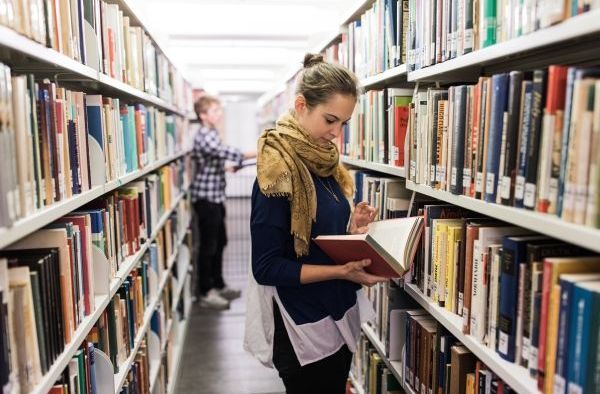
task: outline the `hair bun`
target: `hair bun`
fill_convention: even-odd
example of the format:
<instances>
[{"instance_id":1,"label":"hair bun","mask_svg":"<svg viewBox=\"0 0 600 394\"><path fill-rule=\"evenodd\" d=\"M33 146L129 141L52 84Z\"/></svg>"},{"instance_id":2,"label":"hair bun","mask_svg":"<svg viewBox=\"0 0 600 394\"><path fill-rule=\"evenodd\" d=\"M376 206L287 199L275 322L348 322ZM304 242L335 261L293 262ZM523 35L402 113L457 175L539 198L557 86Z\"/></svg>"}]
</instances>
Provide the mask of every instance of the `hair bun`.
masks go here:
<instances>
[{"instance_id":1,"label":"hair bun","mask_svg":"<svg viewBox=\"0 0 600 394\"><path fill-rule=\"evenodd\" d=\"M307 53L304 58L303 64L304 68L309 68L317 64L325 62L324 61L323 55L319 54L315 54Z\"/></svg>"}]
</instances>

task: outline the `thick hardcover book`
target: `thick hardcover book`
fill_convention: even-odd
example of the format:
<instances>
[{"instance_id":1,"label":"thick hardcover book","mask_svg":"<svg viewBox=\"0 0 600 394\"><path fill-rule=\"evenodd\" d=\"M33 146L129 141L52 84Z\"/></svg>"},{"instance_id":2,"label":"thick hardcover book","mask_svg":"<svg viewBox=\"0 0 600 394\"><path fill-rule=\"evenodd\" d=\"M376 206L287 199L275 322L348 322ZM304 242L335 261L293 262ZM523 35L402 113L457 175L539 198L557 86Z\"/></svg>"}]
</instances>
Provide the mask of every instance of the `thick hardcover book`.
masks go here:
<instances>
[{"instance_id":1,"label":"thick hardcover book","mask_svg":"<svg viewBox=\"0 0 600 394\"><path fill-rule=\"evenodd\" d=\"M509 79L508 103L507 110L508 114L504 165L501 171L500 187L501 201L503 205L513 206L514 192L515 172L518 148L518 136L521 106L522 92L522 83L524 76L523 72L519 71L511 71Z\"/></svg>"},{"instance_id":2,"label":"thick hardcover book","mask_svg":"<svg viewBox=\"0 0 600 394\"><path fill-rule=\"evenodd\" d=\"M330 236L317 236L314 241L333 261L339 264L365 259L371 259L371 264L364 269L371 274L387 277L400 277L409 269L417 249L423 227L423 217L409 217L411 218L392 219L371 223L367 234Z\"/></svg>"},{"instance_id":3,"label":"thick hardcover book","mask_svg":"<svg viewBox=\"0 0 600 394\"><path fill-rule=\"evenodd\" d=\"M530 132L527 150L527 163L525 175L525 183L524 206L529 209L534 209L535 207L537 192L537 179L541 132L542 124L542 113L545 100L546 86L546 70L534 70L531 113Z\"/></svg>"},{"instance_id":4,"label":"thick hardcover book","mask_svg":"<svg viewBox=\"0 0 600 394\"><path fill-rule=\"evenodd\" d=\"M514 206L521 208L524 206L525 183L527 164L527 150L529 142L531 126L531 111L533 99L533 81L523 81L522 90L522 97L519 136L519 147L516 170L514 196Z\"/></svg>"},{"instance_id":5,"label":"thick hardcover book","mask_svg":"<svg viewBox=\"0 0 600 394\"><path fill-rule=\"evenodd\" d=\"M521 346L516 343L517 333L517 306L519 275L519 266L526 261L526 248L527 244L548 239L543 236L525 236L523 237L504 237L502 244L503 252L502 254L499 295L500 296L498 348L497 350L501 357L509 361L514 361L517 356L516 352Z\"/></svg>"},{"instance_id":6,"label":"thick hardcover book","mask_svg":"<svg viewBox=\"0 0 600 394\"><path fill-rule=\"evenodd\" d=\"M492 76L492 89L491 112L487 145L487 158L485 180L485 201L490 202L496 202L496 198L500 160L503 125L503 121L507 106L508 80L508 74L505 73Z\"/></svg>"},{"instance_id":7,"label":"thick hardcover book","mask_svg":"<svg viewBox=\"0 0 600 394\"><path fill-rule=\"evenodd\" d=\"M452 135L450 179L450 193L461 195L463 191L463 179L464 149L465 127L467 99L467 85L462 85L455 88L455 105Z\"/></svg>"}]
</instances>

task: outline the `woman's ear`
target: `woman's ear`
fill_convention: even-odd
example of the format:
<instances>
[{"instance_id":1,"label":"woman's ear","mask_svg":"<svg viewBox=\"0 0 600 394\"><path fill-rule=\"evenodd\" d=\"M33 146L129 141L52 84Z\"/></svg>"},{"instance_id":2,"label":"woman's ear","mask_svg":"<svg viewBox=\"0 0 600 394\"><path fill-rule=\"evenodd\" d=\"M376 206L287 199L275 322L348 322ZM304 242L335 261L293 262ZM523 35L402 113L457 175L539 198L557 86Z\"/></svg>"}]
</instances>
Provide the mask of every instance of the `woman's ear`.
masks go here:
<instances>
[{"instance_id":1,"label":"woman's ear","mask_svg":"<svg viewBox=\"0 0 600 394\"><path fill-rule=\"evenodd\" d=\"M305 97L301 94L297 94L295 98L294 103L294 108L296 113L300 115L300 114L304 114L307 109L307 105Z\"/></svg>"}]
</instances>

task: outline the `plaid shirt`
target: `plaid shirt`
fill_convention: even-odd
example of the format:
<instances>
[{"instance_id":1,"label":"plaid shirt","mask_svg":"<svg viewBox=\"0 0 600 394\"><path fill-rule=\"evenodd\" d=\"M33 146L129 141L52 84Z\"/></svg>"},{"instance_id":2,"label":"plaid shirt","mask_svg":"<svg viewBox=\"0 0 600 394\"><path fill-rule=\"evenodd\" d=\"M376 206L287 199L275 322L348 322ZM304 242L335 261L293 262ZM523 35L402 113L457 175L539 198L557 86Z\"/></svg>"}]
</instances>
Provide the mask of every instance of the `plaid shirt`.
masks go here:
<instances>
[{"instance_id":1,"label":"plaid shirt","mask_svg":"<svg viewBox=\"0 0 600 394\"><path fill-rule=\"evenodd\" d=\"M243 153L238 149L223 144L216 130L203 127L197 133L194 140L193 156L196 164L196 171L193 182L191 187L192 201L205 200L214 203L223 203L225 200L225 189L226 185L224 165L226 161L234 161L240 163L243 159Z\"/></svg>"}]
</instances>

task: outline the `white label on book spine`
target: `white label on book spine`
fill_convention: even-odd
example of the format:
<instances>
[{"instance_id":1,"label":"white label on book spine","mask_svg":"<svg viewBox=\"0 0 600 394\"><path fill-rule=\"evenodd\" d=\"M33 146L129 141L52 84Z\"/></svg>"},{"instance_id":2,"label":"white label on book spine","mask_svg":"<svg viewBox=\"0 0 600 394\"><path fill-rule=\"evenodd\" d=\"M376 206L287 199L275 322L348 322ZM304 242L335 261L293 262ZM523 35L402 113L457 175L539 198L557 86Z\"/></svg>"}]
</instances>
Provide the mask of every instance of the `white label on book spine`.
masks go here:
<instances>
[{"instance_id":1,"label":"white label on book spine","mask_svg":"<svg viewBox=\"0 0 600 394\"><path fill-rule=\"evenodd\" d=\"M565 393L566 385L566 383L565 378L555 373L554 378L554 393Z\"/></svg>"},{"instance_id":2,"label":"white label on book spine","mask_svg":"<svg viewBox=\"0 0 600 394\"><path fill-rule=\"evenodd\" d=\"M533 346L530 346L529 359L528 368L537 370L538 356L538 348Z\"/></svg>"},{"instance_id":3,"label":"white label on book spine","mask_svg":"<svg viewBox=\"0 0 600 394\"><path fill-rule=\"evenodd\" d=\"M430 182L432 183L436 182L436 169L435 165L431 165L430 168Z\"/></svg>"},{"instance_id":4,"label":"white label on book spine","mask_svg":"<svg viewBox=\"0 0 600 394\"><path fill-rule=\"evenodd\" d=\"M462 314L463 320L463 327L467 327L469 324L469 309L463 306L463 316Z\"/></svg>"},{"instance_id":5,"label":"white label on book spine","mask_svg":"<svg viewBox=\"0 0 600 394\"><path fill-rule=\"evenodd\" d=\"M451 172L451 186L456 186L457 182L457 169L456 167L452 167Z\"/></svg>"},{"instance_id":6,"label":"white label on book spine","mask_svg":"<svg viewBox=\"0 0 600 394\"><path fill-rule=\"evenodd\" d=\"M558 193L558 179L554 178L550 178L549 189L549 193L548 198L550 202L550 206L549 213L554 213L555 206L557 201Z\"/></svg>"},{"instance_id":7,"label":"white label on book spine","mask_svg":"<svg viewBox=\"0 0 600 394\"><path fill-rule=\"evenodd\" d=\"M460 292L459 291L458 296L457 310L459 314L462 314L463 308L463 300L464 296L462 292Z\"/></svg>"},{"instance_id":8,"label":"white label on book spine","mask_svg":"<svg viewBox=\"0 0 600 394\"><path fill-rule=\"evenodd\" d=\"M34 199L33 192L33 186L31 182L26 182L24 186L24 193L26 205L25 208L25 214L30 214L33 210L33 203Z\"/></svg>"},{"instance_id":9,"label":"white label on book spine","mask_svg":"<svg viewBox=\"0 0 600 394\"><path fill-rule=\"evenodd\" d=\"M439 182L444 182L446 179L446 168L445 166L441 166L439 171L440 177Z\"/></svg>"},{"instance_id":10,"label":"white label on book spine","mask_svg":"<svg viewBox=\"0 0 600 394\"><path fill-rule=\"evenodd\" d=\"M464 49L465 53L468 50L472 50L474 46L474 42L473 29L465 29L464 34Z\"/></svg>"},{"instance_id":11,"label":"white label on book spine","mask_svg":"<svg viewBox=\"0 0 600 394\"><path fill-rule=\"evenodd\" d=\"M498 352L505 355L508 354L508 345L509 339L508 341L508 336L505 332L499 331L498 342Z\"/></svg>"},{"instance_id":12,"label":"white label on book spine","mask_svg":"<svg viewBox=\"0 0 600 394\"><path fill-rule=\"evenodd\" d=\"M476 177L475 187L475 191L481 193L483 190L483 173L479 172L477 172Z\"/></svg>"},{"instance_id":13,"label":"white label on book spine","mask_svg":"<svg viewBox=\"0 0 600 394\"><path fill-rule=\"evenodd\" d=\"M516 177L515 188L515 199L517 200L521 200L524 198L524 194L525 178L522 176L518 176Z\"/></svg>"},{"instance_id":14,"label":"white label on book spine","mask_svg":"<svg viewBox=\"0 0 600 394\"><path fill-rule=\"evenodd\" d=\"M569 382L568 386L568 390L567 393L570 394L583 394L583 390L581 386L576 384L572 382Z\"/></svg>"},{"instance_id":15,"label":"white label on book spine","mask_svg":"<svg viewBox=\"0 0 600 394\"><path fill-rule=\"evenodd\" d=\"M529 358L530 339L526 337L523 337L522 344L522 359L524 360L528 360Z\"/></svg>"},{"instance_id":16,"label":"white label on book spine","mask_svg":"<svg viewBox=\"0 0 600 394\"><path fill-rule=\"evenodd\" d=\"M493 173L488 172L486 178L486 194L488 194L490 195L494 193L495 189L495 174Z\"/></svg>"},{"instance_id":17,"label":"white label on book spine","mask_svg":"<svg viewBox=\"0 0 600 394\"><path fill-rule=\"evenodd\" d=\"M531 183L526 183L525 187L524 204L527 207L534 207L535 203L535 201L536 185Z\"/></svg>"},{"instance_id":18,"label":"white label on book spine","mask_svg":"<svg viewBox=\"0 0 600 394\"><path fill-rule=\"evenodd\" d=\"M511 177L505 176L502 177L501 186L501 198L505 199L509 199L510 197L511 181Z\"/></svg>"},{"instance_id":19,"label":"white label on book spine","mask_svg":"<svg viewBox=\"0 0 600 394\"><path fill-rule=\"evenodd\" d=\"M416 162L412 161L410 163L410 177L414 179L416 175L415 172L415 163Z\"/></svg>"},{"instance_id":20,"label":"white label on book spine","mask_svg":"<svg viewBox=\"0 0 600 394\"><path fill-rule=\"evenodd\" d=\"M469 168L464 168L463 171L463 187L469 187L469 186L471 183L471 169Z\"/></svg>"}]
</instances>

